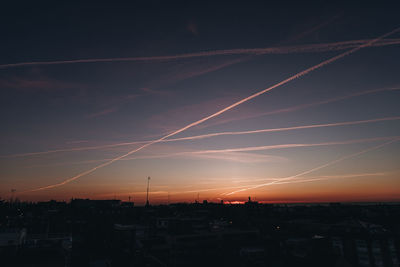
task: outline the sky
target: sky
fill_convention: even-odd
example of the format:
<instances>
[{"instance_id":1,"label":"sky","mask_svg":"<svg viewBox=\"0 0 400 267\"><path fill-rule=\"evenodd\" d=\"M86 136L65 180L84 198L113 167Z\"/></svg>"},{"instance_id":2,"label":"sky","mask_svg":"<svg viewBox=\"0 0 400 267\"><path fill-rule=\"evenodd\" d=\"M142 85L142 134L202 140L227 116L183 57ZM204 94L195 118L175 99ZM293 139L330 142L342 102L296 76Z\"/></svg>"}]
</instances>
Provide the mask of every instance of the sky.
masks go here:
<instances>
[{"instance_id":1,"label":"sky","mask_svg":"<svg viewBox=\"0 0 400 267\"><path fill-rule=\"evenodd\" d=\"M250 198L264 203L400 201L400 19L394 7L389 2L371 5L352 3L298 3L264 4L257 2L197 2L150 1L126 6L70 4L36 5L6 5L0 12L0 105L2 126L0 130L0 199L16 198L26 201L66 200L77 198L134 200L138 205L145 203L147 179L150 175L150 203L192 202L196 200L241 202Z\"/></svg>"}]
</instances>

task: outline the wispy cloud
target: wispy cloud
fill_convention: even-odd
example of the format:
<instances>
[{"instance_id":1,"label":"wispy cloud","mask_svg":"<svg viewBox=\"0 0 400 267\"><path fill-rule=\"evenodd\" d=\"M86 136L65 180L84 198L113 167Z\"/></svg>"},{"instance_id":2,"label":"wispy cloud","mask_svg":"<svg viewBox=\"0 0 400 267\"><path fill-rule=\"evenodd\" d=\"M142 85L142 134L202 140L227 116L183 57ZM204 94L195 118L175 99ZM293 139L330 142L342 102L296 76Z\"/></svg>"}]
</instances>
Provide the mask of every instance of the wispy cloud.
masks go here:
<instances>
[{"instance_id":1,"label":"wispy cloud","mask_svg":"<svg viewBox=\"0 0 400 267\"><path fill-rule=\"evenodd\" d=\"M163 69L163 73L157 75L157 79L152 79L147 82L144 87L139 89L146 94L163 97L175 97L175 91L167 91L161 88L167 85L175 84L186 80L208 74L219 70L251 59L253 56L242 56L237 58L231 59L233 58L220 58L213 60L207 60L197 59L196 61L184 62L180 61L173 64L169 64L169 66Z\"/></svg>"},{"instance_id":2,"label":"wispy cloud","mask_svg":"<svg viewBox=\"0 0 400 267\"><path fill-rule=\"evenodd\" d=\"M153 89L148 87L143 87L139 89L141 90L139 91L141 91L147 94L153 95L164 96L170 94L171 92L164 91L160 90Z\"/></svg>"},{"instance_id":3,"label":"wispy cloud","mask_svg":"<svg viewBox=\"0 0 400 267\"><path fill-rule=\"evenodd\" d=\"M235 64L243 62L252 58L251 56L243 57L245 56L237 58L228 60L223 60L222 62L212 63L208 62L201 64L198 63L189 68L185 66L185 68L175 72L174 74L169 75L168 80L171 81L180 81L199 76L222 69Z\"/></svg>"},{"instance_id":4,"label":"wispy cloud","mask_svg":"<svg viewBox=\"0 0 400 267\"><path fill-rule=\"evenodd\" d=\"M75 140L66 142L68 144L73 144L86 143L90 141L87 140Z\"/></svg>"},{"instance_id":5,"label":"wispy cloud","mask_svg":"<svg viewBox=\"0 0 400 267\"><path fill-rule=\"evenodd\" d=\"M198 31L198 27L197 25L194 21L191 21L187 23L186 27L187 31L191 33L191 34L196 36L200 33Z\"/></svg>"},{"instance_id":6,"label":"wispy cloud","mask_svg":"<svg viewBox=\"0 0 400 267\"><path fill-rule=\"evenodd\" d=\"M118 109L114 107L115 108L108 108L101 111L100 111L93 113L87 115L86 118L95 118L101 116L108 115L108 114L116 112Z\"/></svg>"},{"instance_id":7,"label":"wispy cloud","mask_svg":"<svg viewBox=\"0 0 400 267\"><path fill-rule=\"evenodd\" d=\"M10 77L0 79L0 87L4 89L13 89L18 91L27 92L36 92L40 91L45 92L51 92L58 91L64 89L78 88L82 89L87 87L83 85L70 82L60 81L46 77L43 75L39 75L37 74L33 77L29 77L29 75L25 77L17 76L8 76Z\"/></svg>"},{"instance_id":8,"label":"wispy cloud","mask_svg":"<svg viewBox=\"0 0 400 267\"><path fill-rule=\"evenodd\" d=\"M96 106L96 111L94 111L90 113L85 116L87 119L91 119L111 114L117 112L120 108L121 105L124 105L131 102L136 100L136 99L142 95L138 94L121 94L123 95L112 96L102 95L97 97L96 101L94 101Z\"/></svg>"},{"instance_id":9,"label":"wispy cloud","mask_svg":"<svg viewBox=\"0 0 400 267\"><path fill-rule=\"evenodd\" d=\"M303 31L299 33L299 29L296 27L294 30L295 33L288 38L287 37L287 42L294 42L304 38L304 37L309 36L309 35L318 33L320 30L330 24L331 24L339 18L343 16L343 13L339 13L335 15L330 17L323 21L309 28L305 31Z\"/></svg>"}]
</instances>

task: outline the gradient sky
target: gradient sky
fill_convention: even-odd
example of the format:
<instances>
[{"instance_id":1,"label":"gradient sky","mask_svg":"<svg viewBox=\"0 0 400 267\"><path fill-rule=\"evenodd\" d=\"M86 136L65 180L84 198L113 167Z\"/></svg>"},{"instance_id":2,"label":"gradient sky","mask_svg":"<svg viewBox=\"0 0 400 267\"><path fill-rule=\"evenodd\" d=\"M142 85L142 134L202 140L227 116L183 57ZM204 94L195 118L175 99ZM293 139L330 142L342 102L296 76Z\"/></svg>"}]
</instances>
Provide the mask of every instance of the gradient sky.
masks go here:
<instances>
[{"instance_id":1,"label":"gradient sky","mask_svg":"<svg viewBox=\"0 0 400 267\"><path fill-rule=\"evenodd\" d=\"M156 140L218 111L236 102L333 57L356 48L400 27L400 19L396 8L387 3L380 6L349 4L295 4L221 3L203 1L190 5L181 2L151 1L146 4L126 6L59 5L49 6L5 6L0 12L0 95L1 120L0 143L0 198L9 199L13 188L18 199L35 201L54 199L86 198L107 199L116 197L125 200L130 196L139 204L144 202L147 178L151 176L151 203L203 200L244 201L249 196L264 202L387 201L400 201L400 31L272 90L202 123L166 139L179 139L166 142L159 142L65 184L59 184L146 144L138 142ZM255 133L220 134L207 137L180 139L213 133L262 130L273 129ZM253 48L273 48L255 52Z\"/></svg>"}]
</instances>

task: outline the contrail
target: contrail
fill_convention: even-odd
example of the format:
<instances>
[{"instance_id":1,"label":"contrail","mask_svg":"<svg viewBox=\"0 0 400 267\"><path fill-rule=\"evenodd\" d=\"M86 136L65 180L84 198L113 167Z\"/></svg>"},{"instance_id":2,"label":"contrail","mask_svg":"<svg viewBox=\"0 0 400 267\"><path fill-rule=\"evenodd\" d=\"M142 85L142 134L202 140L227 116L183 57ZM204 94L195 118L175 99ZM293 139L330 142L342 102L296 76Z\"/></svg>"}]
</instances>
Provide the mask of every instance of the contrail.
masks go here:
<instances>
[{"instance_id":1,"label":"contrail","mask_svg":"<svg viewBox=\"0 0 400 267\"><path fill-rule=\"evenodd\" d=\"M2 158L6 158L23 157L48 154L62 152L85 151L86 150L95 150L99 149L116 147L121 146L127 146L137 144L141 144L151 142L149 141L134 141L132 142L127 142L112 144L96 146L92 146L78 147L70 148L56 149L44 151L15 154L12 155L0 156Z\"/></svg>"},{"instance_id":2,"label":"contrail","mask_svg":"<svg viewBox=\"0 0 400 267\"><path fill-rule=\"evenodd\" d=\"M39 61L25 62L6 64L1 64L0 69L4 69L16 67L37 66L53 65L74 64L83 63L128 62L168 61L172 60L185 59L200 57L205 57L229 55L253 55L276 54L302 53L319 52L343 50L365 45L369 43L369 46L383 46L400 44L400 39L372 40L368 39L366 40L355 40L330 43L315 44L295 46L261 48L243 49L234 49L210 51L204 51L200 52L174 55L156 56L134 57L101 58L83 59L48 61Z\"/></svg>"},{"instance_id":3,"label":"contrail","mask_svg":"<svg viewBox=\"0 0 400 267\"><path fill-rule=\"evenodd\" d=\"M303 37L313 33L330 24L334 21L336 20L343 15L343 13L339 13L339 14L329 18L321 23L311 28L292 37L288 38L288 41L291 42L296 41L303 38Z\"/></svg>"},{"instance_id":4,"label":"contrail","mask_svg":"<svg viewBox=\"0 0 400 267\"><path fill-rule=\"evenodd\" d=\"M316 181L332 179L353 178L363 177L370 176L382 176L387 174L389 173L362 173L358 174L352 174L336 175L324 176L306 177L303 179L294 181L278 182L275 184L280 185L278 184L294 183L315 182ZM234 189L239 188L243 188L243 186L232 186L228 187L225 187L200 189L196 190L178 191L168 191L169 193L174 194L184 194L193 193L206 192L220 190ZM127 195L146 193L145 191L141 192L134 192L124 193ZM264 180L279 180L283 178L264 178L266 179L261 179ZM156 193L158 192L154 192L152 193Z\"/></svg>"},{"instance_id":5,"label":"contrail","mask_svg":"<svg viewBox=\"0 0 400 267\"><path fill-rule=\"evenodd\" d=\"M322 124L306 125L278 128L263 129L246 131L226 132L220 132L201 135L185 137L169 139L167 139L160 142L174 142L192 140L196 140L214 137L218 136L235 135L241 135L262 133L286 131L317 128L331 127L363 124L386 121L400 120L400 116L393 117L388 117L365 120L342 122ZM50 150L46 151L25 153L17 154L6 156L0 156L3 158L22 157L40 155L61 152L81 151L88 150L92 150L115 147L122 146L126 146L143 143L147 143L152 141L135 141L133 142L128 142L105 145L98 146L80 147L65 149Z\"/></svg>"},{"instance_id":6,"label":"contrail","mask_svg":"<svg viewBox=\"0 0 400 267\"><path fill-rule=\"evenodd\" d=\"M400 90L400 87L390 87L388 88L381 88L358 92L351 94L337 97L320 101L316 102L299 105L287 108L280 109L263 113L258 115L259 116L290 112L310 107L315 106L326 104L355 97L370 94L386 91L391 91Z\"/></svg>"},{"instance_id":7,"label":"contrail","mask_svg":"<svg viewBox=\"0 0 400 267\"><path fill-rule=\"evenodd\" d=\"M295 183L299 183L310 182L327 180L334 179L356 178L362 177L373 176L383 176L387 174L385 173L365 173L363 174L359 174L339 175L324 176L316 177L310 177L299 180L289 181L279 181L276 183L274 184L280 184Z\"/></svg>"},{"instance_id":8,"label":"contrail","mask_svg":"<svg viewBox=\"0 0 400 267\"><path fill-rule=\"evenodd\" d=\"M267 161L272 162L287 160L285 158L278 156L250 153L236 153L220 153L224 155L217 156L215 155L206 155L202 158L208 158L240 162L263 162ZM113 158L104 158L106 159L91 160L68 162L63 162L52 164L39 164L28 166L28 168L37 167L56 166L60 166L78 164L84 164L99 163L108 161ZM156 159L177 157L182 156L184 152L179 152L177 153L164 154L154 155L147 155L131 157L127 157L120 160L127 160L150 159Z\"/></svg>"},{"instance_id":9,"label":"contrail","mask_svg":"<svg viewBox=\"0 0 400 267\"><path fill-rule=\"evenodd\" d=\"M179 194L177 193L181 194L192 193L204 192L220 190L230 189L241 188L241 186L232 186L230 187L216 188L212 188L196 190L185 191L177 192L179 191L173 192L170 193Z\"/></svg>"},{"instance_id":10,"label":"contrail","mask_svg":"<svg viewBox=\"0 0 400 267\"><path fill-rule=\"evenodd\" d=\"M278 185L281 184L294 183L298 183L311 182L325 180L334 179L355 178L371 176L382 176L388 174L386 173L363 173L359 174L349 174L339 175L323 176L309 177L305 177L304 179L292 181L279 181L274 184ZM220 190L231 189L239 188L243 188L243 186L231 186L233 187L228 187L210 188L198 190L184 191L179 192L177 191L171 193L189 193L204 192ZM264 180L279 180L283 178L264 178L266 179L261 179ZM226 194L221 194L224 195L228 195Z\"/></svg>"},{"instance_id":11,"label":"contrail","mask_svg":"<svg viewBox=\"0 0 400 267\"><path fill-rule=\"evenodd\" d=\"M278 181L274 184L276 185L282 184L299 183L310 182L327 180L334 179L356 178L362 177L375 176L383 176L387 174L388 173L363 173L359 174L352 174L338 175L322 176L308 177L304 177L304 179L297 180L283 181ZM278 180L280 179L276 179L274 180Z\"/></svg>"},{"instance_id":12,"label":"contrail","mask_svg":"<svg viewBox=\"0 0 400 267\"><path fill-rule=\"evenodd\" d=\"M393 140L393 138L400 138L400 136L392 137L385 137L369 138L352 140L342 141L329 142L315 143L301 143L272 145L264 146L246 147L238 148L234 148L215 150L204 150L188 152L181 152L182 155L189 154L201 154L220 153L235 152L256 151L260 151L276 149L292 148L307 147L323 146L338 145L352 144L368 142L373 142L377 141L388 140L388 139Z\"/></svg>"},{"instance_id":13,"label":"contrail","mask_svg":"<svg viewBox=\"0 0 400 267\"><path fill-rule=\"evenodd\" d=\"M389 172L379 172L375 173L359 173L353 174L333 175L325 175L313 176L303 177L306 179L320 179L318 178L329 179L352 178L370 176L383 176L391 173ZM280 180L283 178L273 178L268 178L248 179L242 180L235 180L231 182L236 183L245 183L254 182L267 181L276 180ZM291 181L286 182L290 184Z\"/></svg>"},{"instance_id":14,"label":"contrail","mask_svg":"<svg viewBox=\"0 0 400 267\"><path fill-rule=\"evenodd\" d=\"M400 138L400 136L392 136L388 137L379 137L359 139L341 141L337 141L314 143L294 143L273 145L259 146L248 147L230 148L226 149L204 150L189 151L179 152L161 155L148 156L147 158L163 158L183 156L192 155L197 156L195 155L216 154L220 154L236 152L263 151L268 150L285 149L290 148L313 147L323 146L342 145L356 144L361 143L382 141L387 140L391 140ZM132 158L125 158L122 160L133 160L138 158L134 157Z\"/></svg>"},{"instance_id":15,"label":"contrail","mask_svg":"<svg viewBox=\"0 0 400 267\"><path fill-rule=\"evenodd\" d=\"M381 88L358 92L351 94L337 97L319 101L311 103L309 103L293 106L287 108L283 108L266 112L248 115L246 116L233 118L222 121L218 121L211 123L202 128L208 127L214 125L218 125L233 121L247 119L252 118L269 115L284 113L291 112L303 109L320 105L326 104L359 96L376 93L386 91L391 91L400 90L400 87L391 87L387 88Z\"/></svg>"},{"instance_id":16,"label":"contrail","mask_svg":"<svg viewBox=\"0 0 400 267\"><path fill-rule=\"evenodd\" d=\"M307 125L288 127L280 128L264 129L245 131L227 132L223 132L213 133L201 135L186 137L171 139L164 140L164 142L172 142L177 141L192 140L208 138L217 136L232 135L240 135L273 132L287 131L305 129L317 128L330 127L350 125L354 125L371 123L375 122L386 121L399 120L400 116L395 117L391 117L381 118L366 120L353 121L333 123L321 124Z\"/></svg>"},{"instance_id":17,"label":"contrail","mask_svg":"<svg viewBox=\"0 0 400 267\"><path fill-rule=\"evenodd\" d=\"M400 136L380 137L360 139L340 141L325 142L317 143L294 143L273 145L261 146L246 147L234 148L223 149L209 150L203 150L187 151L165 154L154 155L140 156L130 157L126 157L120 160L152 159L169 158L184 156L198 156L214 154L224 154L235 153L240 152L259 151L272 150L292 148L311 147L323 146L342 145L362 143L369 142L373 142L385 140L391 140L394 138L400 138ZM92 160L77 162L70 162L66 164L85 164L90 163L105 162L113 159L107 158L108 159ZM264 157L264 159L277 160L282 158L277 156L256 154ZM244 155L235 154L238 156L247 156L248 159L252 154L246 153L240 153ZM209 156L215 159L216 157ZM57 164L60 165L66 165L65 164ZM232 159L228 157L226 159Z\"/></svg>"},{"instance_id":18,"label":"contrail","mask_svg":"<svg viewBox=\"0 0 400 267\"><path fill-rule=\"evenodd\" d=\"M314 106L330 103L354 97L386 91L391 91L400 90L400 87L390 87L386 88L381 88L358 92L351 94L347 95L320 101L312 103L304 104L290 107L257 114L243 118L235 118L237 119L244 119L268 115L281 113L290 112ZM4 155L0 156L0 158L4 158L23 157L31 156L48 154L62 152L69 152L78 151L93 150L123 146L127 146L137 144L141 144L150 142L152 141L134 141L130 142L126 142L111 144L96 146L91 146L68 148L48 150L46 151L33 152L21 153L9 155ZM191 137L186 137L182 138L178 138L165 140L162 142L169 142L178 141L191 140ZM201 139L201 135L193 137L195 139ZM225 135L223 134L215 134L215 136L220 135ZM210 137L214 136L214 134L210 134ZM395 121L397 117L393 117ZM383 121L387 119L382 119ZM391 120L390 118L387 120ZM376 120L379 121L380 119Z\"/></svg>"},{"instance_id":19,"label":"contrail","mask_svg":"<svg viewBox=\"0 0 400 267\"><path fill-rule=\"evenodd\" d=\"M367 42L357 47L333 57L309 68L294 75L274 85L253 94L222 109L214 113L199 120L189 124L180 129L177 130L158 139L145 144L139 147L111 160L79 174L67 179L62 182L30 190L23 192L30 192L42 190L49 189L61 186L78 179L83 176L91 173L98 169L102 168L143 149L153 144L158 143L170 137L178 134L190 128L200 124L210 119L218 116L223 113L232 109L248 101L273 89L283 85L291 81L301 77L311 72L340 59L357 51L365 47L371 46L373 44L384 38L400 31L400 27L381 36L377 38Z\"/></svg>"},{"instance_id":20,"label":"contrail","mask_svg":"<svg viewBox=\"0 0 400 267\"><path fill-rule=\"evenodd\" d=\"M327 163L311 169L295 175L283 178L267 183L265 183L249 187L244 188L229 193L223 194L226 195L230 195L241 192L261 187L272 185L280 182L285 181L291 180L297 177L314 172L321 169L351 158L355 157L368 152L378 149L382 147L390 144L399 140L399 137L396 138L382 144L351 154L342 157Z\"/></svg>"}]
</instances>

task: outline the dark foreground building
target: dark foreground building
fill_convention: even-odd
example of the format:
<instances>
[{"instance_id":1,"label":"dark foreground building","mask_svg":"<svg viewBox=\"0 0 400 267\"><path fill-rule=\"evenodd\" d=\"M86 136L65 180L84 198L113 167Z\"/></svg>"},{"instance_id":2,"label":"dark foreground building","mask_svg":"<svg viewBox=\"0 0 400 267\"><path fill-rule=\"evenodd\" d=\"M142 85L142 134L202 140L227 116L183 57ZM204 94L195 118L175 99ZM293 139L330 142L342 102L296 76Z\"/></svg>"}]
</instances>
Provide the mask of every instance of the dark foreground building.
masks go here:
<instances>
[{"instance_id":1,"label":"dark foreground building","mask_svg":"<svg viewBox=\"0 0 400 267\"><path fill-rule=\"evenodd\" d=\"M52 201L39 203L11 203L1 202L0 233L0 246L1 266L167 266L312 266L399 267L400 204L380 204L358 205L351 204L309 205L265 205L250 201L243 205L227 205L222 203L178 204L142 207L136 207L130 202L122 202L118 200L100 200L74 199L69 203Z\"/></svg>"}]
</instances>

